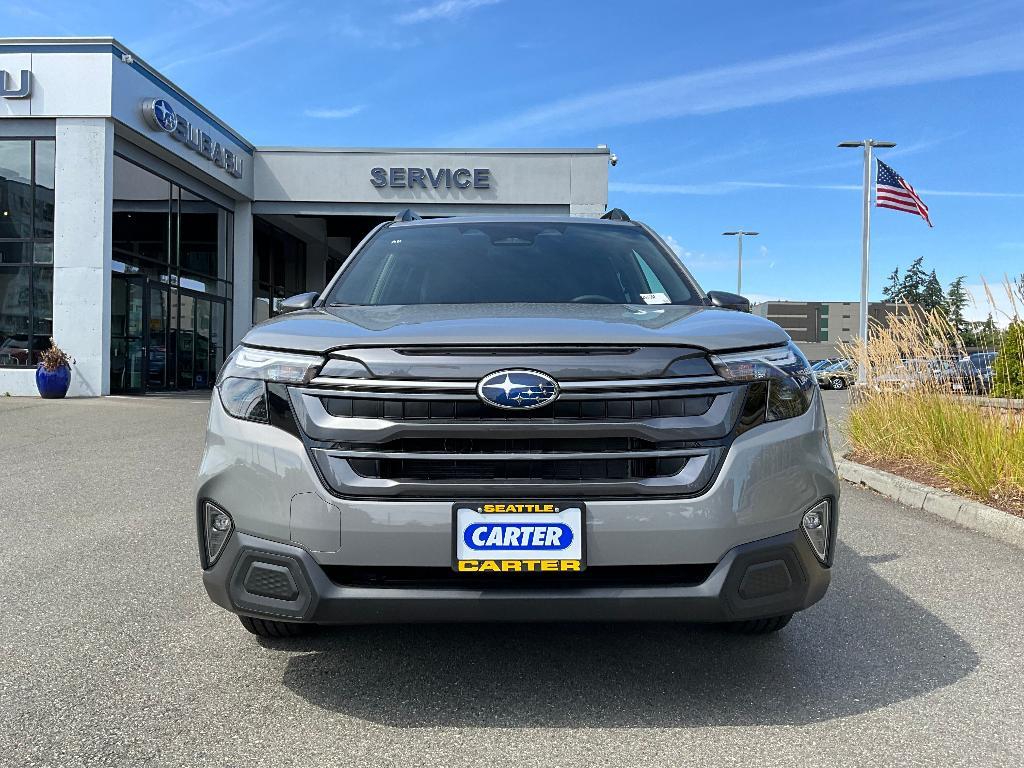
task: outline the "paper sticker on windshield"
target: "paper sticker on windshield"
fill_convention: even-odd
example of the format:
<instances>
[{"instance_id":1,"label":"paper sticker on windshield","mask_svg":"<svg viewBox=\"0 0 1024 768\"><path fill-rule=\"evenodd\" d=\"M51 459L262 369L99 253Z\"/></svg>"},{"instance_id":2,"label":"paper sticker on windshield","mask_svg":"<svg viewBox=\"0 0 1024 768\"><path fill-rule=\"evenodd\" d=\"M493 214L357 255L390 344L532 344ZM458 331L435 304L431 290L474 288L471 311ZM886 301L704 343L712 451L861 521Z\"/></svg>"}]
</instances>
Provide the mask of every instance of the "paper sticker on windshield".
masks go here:
<instances>
[{"instance_id":1,"label":"paper sticker on windshield","mask_svg":"<svg viewBox=\"0 0 1024 768\"><path fill-rule=\"evenodd\" d=\"M660 292L656 292L654 293L644 293L640 294L641 299L643 300L645 304L668 304L672 302L666 293Z\"/></svg>"}]
</instances>

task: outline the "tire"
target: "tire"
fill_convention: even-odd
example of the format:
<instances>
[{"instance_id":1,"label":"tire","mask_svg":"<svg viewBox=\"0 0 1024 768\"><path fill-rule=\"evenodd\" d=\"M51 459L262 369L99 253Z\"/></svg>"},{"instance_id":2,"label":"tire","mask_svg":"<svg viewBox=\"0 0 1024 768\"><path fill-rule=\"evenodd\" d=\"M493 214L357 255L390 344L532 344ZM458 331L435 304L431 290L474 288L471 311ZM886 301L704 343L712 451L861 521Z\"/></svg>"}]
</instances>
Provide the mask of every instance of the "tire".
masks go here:
<instances>
[{"instance_id":1,"label":"tire","mask_svg":"<svg viewBox=\"0 0 1024 768\"><path fill-rule=\"evenodd\" d=\"M845 388L845 380L840 377L833 377L830 381L831 389L836 390L841 390Z\"/></svg>"},{"instance_id":2,"label":"tire","mask_svg":"<svg viewBox=\"0 0 1024 768\"><path fill-rule=\"evenodd\" d=\"M292 638L306 634L309 630L309 625L305 624L253 618L248 616L239 615L238 617L243 627L249 632L257 636L265 638Z\"/></svg>"},{"instance_id":3,"label":"tire","mask_svg":"<svg viewBox=\"0 0 1024 768\"><path fill-rule=\"evenodd\" d=\"M765 635L777 632L782 629L789 623L792 618L793 614L785 614L785 615L761 619L736 622L731 623L727 626L733 633L748 635Z\"/></svg>"}]
</instances>

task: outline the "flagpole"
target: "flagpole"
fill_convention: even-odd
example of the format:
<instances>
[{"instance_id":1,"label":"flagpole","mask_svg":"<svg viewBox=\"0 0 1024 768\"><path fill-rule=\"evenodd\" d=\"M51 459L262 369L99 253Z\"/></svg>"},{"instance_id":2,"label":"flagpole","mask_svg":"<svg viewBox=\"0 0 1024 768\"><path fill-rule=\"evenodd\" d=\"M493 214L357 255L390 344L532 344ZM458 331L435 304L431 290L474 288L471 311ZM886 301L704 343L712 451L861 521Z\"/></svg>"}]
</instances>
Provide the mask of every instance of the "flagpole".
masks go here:
<instances>
[{"instance_id":1,"label":"flagpole","mask_svg":"<svg viewBox=\"0 0 1024 768\"><path fill-rule=\"evenodd\" d=\"M861 347L861 359L858 365L858 384L863 385L867 384L868 323L870 276L870 221L873 147L888 148L894 147L895 143L868 139L858 142L842 142L838 146L842 148L863 147L864 153L863 184L862 258L859 332Z\"/></svg>"},{"instance_id":2,"label":"flagpole","mask_svg":"<svg viewBox=\"0 0 1024 768\"><path fill-rule=\"evenodd\" d=\"M858 383L863 386L867 384L867 359L869 295L870 277L870 256L871 168L873 151L873 142L869 139L864 144L863 195L862 248L862 263L859 334L861 341L861 357L858 368Z\"/></svg>"}]
</instances>

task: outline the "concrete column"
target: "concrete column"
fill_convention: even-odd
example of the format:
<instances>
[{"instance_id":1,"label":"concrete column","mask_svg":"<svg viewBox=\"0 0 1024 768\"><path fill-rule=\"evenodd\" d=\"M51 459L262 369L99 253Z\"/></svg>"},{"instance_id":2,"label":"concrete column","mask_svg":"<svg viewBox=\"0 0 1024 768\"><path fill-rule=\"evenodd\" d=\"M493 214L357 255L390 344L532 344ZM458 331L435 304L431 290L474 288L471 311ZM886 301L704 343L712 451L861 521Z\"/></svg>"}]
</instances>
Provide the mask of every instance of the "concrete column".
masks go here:
<instances>
[{"instance_id":1,"label":"concrete column","mask_svg":"<svg viewBox=\"0 0 1024 768\"><path fill-rule=\"evenodd\" d=\"M69 396L94 396L110 394L110 348L112 211L114 126L111 120L104 118L57 118L56 123L56 142L53 329L55 340L75 361Z\"/></svg>"},{"instance_id":2,"label":"concrete column","mask_svg":"<svg viewBox=\"0 0 1024 768\"><path fill-rule=\"evenodd\" d=\"M237 346L244 335L252 326L253 278L253 228L252 205L247 201L239 201L235 203L234 222L233 319L233 346Z\"/></svg>"}]
</instances>

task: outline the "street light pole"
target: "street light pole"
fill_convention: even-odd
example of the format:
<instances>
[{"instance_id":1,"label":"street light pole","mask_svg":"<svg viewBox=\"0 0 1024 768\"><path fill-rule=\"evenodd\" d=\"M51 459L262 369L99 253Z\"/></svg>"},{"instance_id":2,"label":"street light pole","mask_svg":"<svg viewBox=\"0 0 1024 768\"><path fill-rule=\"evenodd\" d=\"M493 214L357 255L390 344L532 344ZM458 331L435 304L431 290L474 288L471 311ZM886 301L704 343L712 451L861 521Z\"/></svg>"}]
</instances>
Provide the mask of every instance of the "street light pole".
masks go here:
<instances>
[{"instance_id":1,"label":"street light pole","mask_svg":"<svg viewBox=\"0 0 1024 768\"><path fill-rule=\"evenodd\" d=\"M874 148L890 148L896 146L894 142L889 142L867 139L862 141L851 141L841 142L837 147L844 148L863 148L864 161L863 172L863 209L862 232L862 266L859 329L862 348L862 359L858 367L858 383L862 385L867 384L867 367L868 319L870 276L869 260L870 254L870 226L872 161Z\"/></svg>"},{"instance_id":2,"label":"street light pole","mask_svg":"<svg viewBox=\"0 0 1024 768\"><path fill-rule=\"evenodd\" d=\"M738 243L738 264L737 287L737 294L742 294L742 269L743 247L743 236L757 236L760 232L750 231L738 230L736 231L729 231L721 233L725 236L736 236Z\"/></svg>"}]
</instances>

